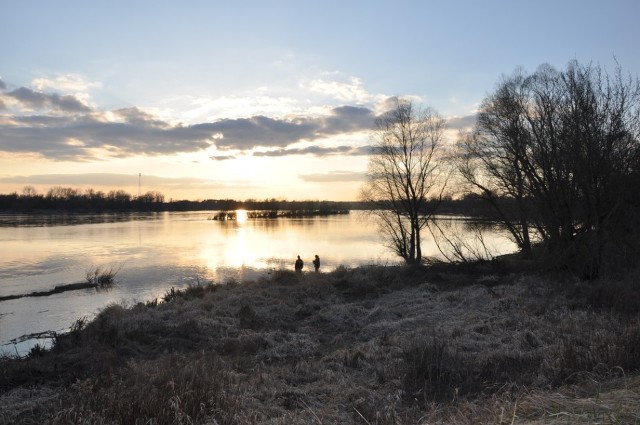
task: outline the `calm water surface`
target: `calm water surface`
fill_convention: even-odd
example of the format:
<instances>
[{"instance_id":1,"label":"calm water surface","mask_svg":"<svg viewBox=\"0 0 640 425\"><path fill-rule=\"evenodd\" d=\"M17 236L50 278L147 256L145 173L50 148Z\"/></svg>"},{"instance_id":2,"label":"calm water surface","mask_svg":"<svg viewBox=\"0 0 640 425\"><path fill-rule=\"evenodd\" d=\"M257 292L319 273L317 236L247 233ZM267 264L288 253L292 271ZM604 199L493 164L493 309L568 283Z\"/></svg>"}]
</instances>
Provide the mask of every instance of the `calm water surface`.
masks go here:
<instances>
[{"instance_id":1,"label":"calm water surface","mask_svg":"<svg viewBox=\"0 0 640 425\"><path fill-rule=\"evenodd\" d=\"M305 271L309 271L314 254L318 254L322 260L321 271L330 271L341 265L349 267L370 264L394 264L398 260L384 248L374 226L358 212L345 215L299 219L253 220L220 221L208 220L214 212L188 212L181 213L69 216L60 224L60 216L53 221L50 216L0 216L0 296L12 295L49 290L57 285L84 281L87 271L97 267L117 270L116 285L109 291L84 290L72 291L44 297L28 297L0 302L0 354L24 354L36 343L46 346L50 341L33 339L15 344L11 341L24 335L47 331L65 332L77 318L86 317L90 319L109 303L131 303L159 298L172 287L180 288L201 282L252 279L276 269L292 268L297 254L305 261ZM493 234L490 241L497 251L505 252L514 249L503 237ZM422 251L436 256L437 248L428 240Z\"/></svg>"}]
</instances>

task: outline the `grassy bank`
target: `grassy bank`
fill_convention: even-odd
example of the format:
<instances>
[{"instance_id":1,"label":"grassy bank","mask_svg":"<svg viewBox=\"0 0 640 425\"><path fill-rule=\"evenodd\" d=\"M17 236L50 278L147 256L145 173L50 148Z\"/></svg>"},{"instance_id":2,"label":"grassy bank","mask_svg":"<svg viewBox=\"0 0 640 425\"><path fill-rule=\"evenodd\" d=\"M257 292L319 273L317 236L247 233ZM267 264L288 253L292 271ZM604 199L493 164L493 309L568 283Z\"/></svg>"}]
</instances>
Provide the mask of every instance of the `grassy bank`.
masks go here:
<instances>
[{"instance_id":1,"label":"grassy bank","mask_svg":"<svg viewBox=\"0 0 640 425\"><path fill-rule=\"evenodd\" d=\"M568 276L524 274L489 265L457 267L405 268L373 267L299 276L284 270L258 282L198 286L182 291L169 291L161 301L126 307L113 304L90 323L79 320L69 334L58 337L51 351L34 350L27 359L3 359L0 377L0 423L165 424L209 423L226 424L311 424L558 423L640 423L640 332L638 275L611 282L580 282Z\"/></svg>"}]
</instances>

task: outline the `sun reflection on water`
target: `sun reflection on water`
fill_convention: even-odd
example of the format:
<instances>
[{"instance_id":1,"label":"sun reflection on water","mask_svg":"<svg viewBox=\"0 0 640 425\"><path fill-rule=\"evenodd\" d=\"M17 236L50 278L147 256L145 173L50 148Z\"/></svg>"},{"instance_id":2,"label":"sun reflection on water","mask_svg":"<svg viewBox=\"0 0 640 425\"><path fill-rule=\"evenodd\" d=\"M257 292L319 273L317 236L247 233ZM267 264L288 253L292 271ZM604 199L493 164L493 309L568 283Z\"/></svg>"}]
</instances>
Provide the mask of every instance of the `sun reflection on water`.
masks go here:
<instances>
[{"instance_id":1,"label":"sun reflection on water","mask_svg":"<svg viewBox=\"0 0 640 425\"><path fill-rule=\"evenodd\" d=\"M243 209L239 209L235 211L236 215L236 220L238 223L242 223L246 222L248 218L247 212L248 211Z\"/></svg>"}]
</instances>

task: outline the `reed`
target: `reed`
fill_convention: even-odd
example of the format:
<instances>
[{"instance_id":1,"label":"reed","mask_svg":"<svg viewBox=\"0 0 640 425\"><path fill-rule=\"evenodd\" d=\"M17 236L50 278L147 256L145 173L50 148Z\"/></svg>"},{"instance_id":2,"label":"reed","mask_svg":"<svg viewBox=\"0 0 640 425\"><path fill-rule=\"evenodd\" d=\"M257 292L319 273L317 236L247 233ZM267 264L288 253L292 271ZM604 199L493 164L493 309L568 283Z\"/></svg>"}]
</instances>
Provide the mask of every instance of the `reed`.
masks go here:
<instances>
[{"instance_id":1,"label":"reed","mask_svg":"<svg viewBox=\"0 0 640 425\"><path fill-rule=\"evenodd\" d=\"M116 276L120 269L120 268L111 267L107 268L97 267L93 267L87 271L85 277L87 284L100 288L108 288L112 286L116 281L115 280Z\"/></svg>"}]
</instances>

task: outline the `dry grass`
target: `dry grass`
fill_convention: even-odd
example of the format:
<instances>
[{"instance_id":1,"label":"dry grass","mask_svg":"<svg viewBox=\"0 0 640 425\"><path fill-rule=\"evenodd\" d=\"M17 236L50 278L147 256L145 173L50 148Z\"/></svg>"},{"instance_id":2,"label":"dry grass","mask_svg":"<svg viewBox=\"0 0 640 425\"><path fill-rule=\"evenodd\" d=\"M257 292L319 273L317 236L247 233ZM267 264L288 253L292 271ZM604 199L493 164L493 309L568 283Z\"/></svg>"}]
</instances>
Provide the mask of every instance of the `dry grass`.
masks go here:
<instances>
[{"instance_id":1,"label":"dry grass","mask_svg":"<svg viewBox=\"0 0 640 425\"><path fill-rule=\"evenodd\" d=\"M115 279L120 269L112 267L109 268L93 267L86 272L86 282L97 287L101 289L109 288L115 283Z\"/></svg>"},{"instance_id":2,"label":"dry grass","mask_svg":"<svg viewBox=\"0 0 640 425\"><path fill-rule=\"evenodd\" d=\"M636 376L631 378L621 377L611 380L601 382L597 381L587 382L577 387L565 387L559 392L535 392L521 397L516 410L517 417L524 420L531 419L530 424L635 424L640 423L640 378Z\"/></svg>"},{"instance_id":3,"label":"dry grass","mask_svg":"<svg viewBox=\"0 0 640 425\"><path fill-rule=\"evenodd\" d=\"M585 423L639 423L640 322L624 302L593 304L595 288L563 276L522 275L486 266L462 269L369 267L352 270L343 268L328 274L277 272L258 282L195 286L182 291L168 291L163 300L129 307L111 305L89 324L81 323L70 334L58 337L52 351L25 359L4 359L0 375L0 423L173 424L201 423L234 424L288 424ZM625 290L635 294L639 289L625 282Z\"/></svg>"}]
</instances>

